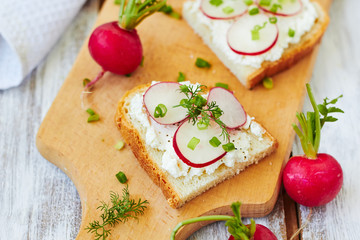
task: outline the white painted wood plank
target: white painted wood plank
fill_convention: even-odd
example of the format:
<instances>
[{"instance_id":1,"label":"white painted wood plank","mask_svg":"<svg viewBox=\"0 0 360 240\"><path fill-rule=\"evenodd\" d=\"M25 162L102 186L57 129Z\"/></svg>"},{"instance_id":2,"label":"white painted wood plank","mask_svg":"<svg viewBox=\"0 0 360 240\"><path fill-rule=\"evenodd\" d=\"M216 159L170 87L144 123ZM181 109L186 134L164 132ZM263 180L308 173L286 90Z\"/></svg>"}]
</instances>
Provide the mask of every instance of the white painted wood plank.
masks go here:
<instances>
[{"instance_id":1,"label":"white painted wood plank","mask_svg":"<svg viewBox=\"0 0 360 240\"><path fill-rule=\"evenodd\" d=\"M94 23L97 15L98 5L97 0L93 0L86 4L64 35L44 61L26 80L20 87L0 92L0 193L0 204L1 208L0 221L0 239L32 239L36 240L45 239L75 239L79 227L81 216L81 209L79 197L74 186L67 176L45 159L41 157L35 146L35 136L42 120L73 64L79 50ZM83 81L79 78L79 84Z\"/></svg>"},{"instance_id":2,"label":"white painted wood plank","mask_svg":"<svg viewBox=\"0 0 360 240\"><path fill-rule=\"evenodd\" d=\"M359 41L360 37L359 16L360 2L356 0L348 0L338 1L334 0L330 13L331 21L328 29L324 36L311 83L317 101L321 102L324 97L334 98L341 94L345 95L337 104L344 110L346 114L337 114L339 121L325 125L322 131L322 137L320 151L333 155L340 163L344 172L344 184L340 193L335 200L323 207L314 208L311 224L304 230L303 239L342 239L353 240L360 238L360 228L359 224L360 208L359 202L360 196L360 180L359 176L360 168L358 161L360 157L360 127L359 123L360 115L360 48ZM305 220L309 212L308 208L300 206L301 220ZM294 153L303 154L298 141L294 148ZM307 100L303 109L312 110Z\"/></svg>"}]
</instances>

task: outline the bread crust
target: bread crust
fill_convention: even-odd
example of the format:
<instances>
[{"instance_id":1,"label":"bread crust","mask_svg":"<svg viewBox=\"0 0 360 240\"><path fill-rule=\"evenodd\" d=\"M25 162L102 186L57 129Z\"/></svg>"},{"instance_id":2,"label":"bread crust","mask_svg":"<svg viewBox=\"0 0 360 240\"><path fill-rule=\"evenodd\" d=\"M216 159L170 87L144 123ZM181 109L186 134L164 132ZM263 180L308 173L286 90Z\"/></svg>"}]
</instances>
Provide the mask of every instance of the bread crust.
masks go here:
<instances>
[{"instance_id":1,"label":"bread crust","mask_svg":"<svg viewBox=\"0 0 360 240\"><path fill-rule=\"evenodd\" d=\"M128 98L132 95L139 92L144 92L151 84L145 84L136 87L125 94L119 102L115 116L115 122L125 141L130 147L142 168L146 171L154 183L160 187L170 206L174 208L179 208L188 201L197 196L221 182L236 175L250 165L256 163L261 159L270 154L277 148L278 144L275 138L266 131L263 137L273 144L263 152L261 152L244 162L236 162L232 168L221 166L215 172L218 177L205 186L201 187L195 192L186 198L180 197L171 182L175 179L166 172L161 169L155 161L151 158L146 146L146 145L139 132L133 125L128 116L125 104L126 104Z\"/></svg>"}]
</instances>

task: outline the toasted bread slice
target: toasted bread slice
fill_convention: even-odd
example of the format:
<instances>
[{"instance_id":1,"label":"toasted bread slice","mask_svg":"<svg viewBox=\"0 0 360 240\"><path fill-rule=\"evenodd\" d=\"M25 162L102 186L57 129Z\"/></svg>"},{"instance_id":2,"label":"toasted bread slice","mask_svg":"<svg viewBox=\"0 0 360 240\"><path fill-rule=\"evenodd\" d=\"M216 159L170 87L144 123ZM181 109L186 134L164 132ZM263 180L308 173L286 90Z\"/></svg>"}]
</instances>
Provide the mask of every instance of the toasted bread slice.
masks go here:
<instances>
[{"instance_id":1,"label":"toasted bread slice","mask_svg":"<svg viewBox=\"0 0 360 240\"><path fill-rule=\"evenodd\" d=\"M298 43L294 44L290 43L286 49L285 48L280 58L274 61L263 61L260 67L256 67L249 65L235 63L228 55L224 53L224 46L220 47L219 43L214 43L214 36L211 32L211 28L205 23L200 15L191 10L194 6L195 2L193 0L185 2L183 9L183 17L194 30L203 40L224 64L239 80L246 88L250 89L252 88L263 79L268 76L272 76L290 67L313 50L317 43L319 43L326 29L329 22L329 18L327 13L319 4L312 2L317 13L317 17L313 25L309 31L302 35ZM207 20L210 21L223 21L221 20ZM250 57L258 57L256 56L247 56Z\"/></svg>"},{"instance_id":2,"label":"toasted bread slice","mask_svg":"<svg viewBox=\"0 0 360 240\"><path fill-rule=\"evenodd\" d=\"M144 106L139 107L139 103L142 103L142 98L144 93L151 84L141 85L127 92L119 102L115 118L115 121L124 139L131 148L135 156L143 168L155 183L160 187L170 206L174 208L179 208L185 203L221 182L238 174L248 166L257 162L274 151L277 146L277 141L262 127L255 120L251 119L246 129L231 130L234 131L240 131L248 141L248 149L244 151L248 151L242 159L235 159L232 166L228 167L221 159L217 164L218 167L210 174L200 169L197 175L189 176L181 176L175 177L164 169L162 160L166 160L165 150L150 146L147 139L147 131L152 127L156 127L158 132L163 126L153 121L148 117ZM137 99L137 105L134 104L134 99ZM233 151L234 152L244 150L238 149ZM191 171L189 166L188 172ZM134 108L138 109L134 112ZM145 123L140 121L147 121ZM152 125L157 124L157 126Z\"/></svg>"}]
</instances>

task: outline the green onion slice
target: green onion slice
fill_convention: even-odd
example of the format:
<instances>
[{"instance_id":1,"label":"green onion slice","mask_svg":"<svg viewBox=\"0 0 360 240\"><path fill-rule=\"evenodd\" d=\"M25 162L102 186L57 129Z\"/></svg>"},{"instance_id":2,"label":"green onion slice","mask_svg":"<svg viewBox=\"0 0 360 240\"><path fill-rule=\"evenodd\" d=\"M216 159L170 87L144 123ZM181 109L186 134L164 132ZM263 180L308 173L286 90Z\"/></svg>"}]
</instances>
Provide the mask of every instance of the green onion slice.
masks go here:
<instances>
[{"instance_id":1,"label":"green onion slice","mask_svg":"<svg viewBox=\"0 0 360 240\"><path fill-rule=\"evenodd\" d=\"M220 144L221 146L221 144L220 140L216 137L213 137L210 141L209 139L209 143L214 147L218 147Z\"/></svg>"},{"instance_id":2,"label":"green onion slice","mask_svg":"<svg viewBox=\"0 0 360 240\"><path fill-rule=\"evenodd\" d=\"M95 111L90 108L89 108L85 111L90 114L90 116L97 114L94 112Z\"/></svg>"},{"instance_id":3,"label":"green onion slice","mask_svg":"<svg viewBox=\"0 0 360 240\"><path fill-rule=\"evenodd\" d=\"M119 182L123 184L127 182L128 179L127 178L125 174L121 171L120 171L116 174L116 178L117 178Z\"/></svg>"},{"instance_id":4,"label":"green onion slice","mask_svg":"<svg viewBox=\"0 0 360 240\"><path fill-rule=\"evenodd\" d=\"M200 120L200 121L197 122L197 127L199 130L203 130L207 129L209 124L205 123L205 122Z\"/></svg>"},{"instance_id":5,"label":"green onion slice","mask_svg":"<svg viewBox=\"0 0 360 240\"><path fill-rule=\"evenodd\" d=\"M276 24L277 22L277 18L275 17L271 17L270 16L269 21L271 24Z\"/></svg>"},{"instance_id":6,"label":"green onion slice","mask_svg":"<svg viewBox=\"0 0 360 240\"><path fill-rule=\"evenodd\" d=\"M192 150L194 150L199 143L200 143L200 139L199 139L195 137L193 137L189 142L187 146L189 148Z\"/></svg>"},{"instance_id":7,"label":"green onion slice","mask_svg":"<svg viewBox=\"0 0 360 240\"><path fill-rule=\"evenodd\" d=\"M229 142L229 143L222 145L223 149L227 152L231 152L229 151L235 150L235 147L233 143Z\"/></svg>"},{"instance_id":8,"label":"green onion slice","mask_svg":"<svg viewBox=\"0 0 360 240\"><path fill-rule=\"evenodd\" d=\"M87 121L88 122L94 122L99 120L100 118L98 114L96 114L89 116L89 117Z\"/></svg>"},{"instance_id":9,"label":"green onion slice","mask_svg":"<svg viewBox=\"0 0 360 240\"><path fill-rule=\"evenodd\" d=\"M249 15L255 15L259 13L259 9L256 7L254 7L249 10Z\"/></svg>"},{"instance_id":10,"label":"green onion slice","mask_svg":"<svg viewBox=\"0 0 360 240\"><path fill-rule=\"evenodd\" d=\"M217 82L216 84L215 82L215 87L221 87L228 90L229 88L228 84L219 82Z\"/></svg>"},{"instance_id":11,"label":"green onion slice","mask_svg":"<svg viewBox=\"0 0 360 240\"><path fill-rule=\"evenodd\" d=\"M248 6L252 5L253 4L253 0L244 0L244 3Z\"/></svg>"},{"instance_id":12,"label":"green onion slice","mask_svg":"<svg viewBox=\"0 0 360 240\"><path fill-rule=\"evenodd\" d=\"M218 7L219 6L223 3L223 0L210 0L209 3L214 6Z\"/></svg>"},{"instance_id":13,"label":"green onion slice","mask_svg":"<svg viewBox=\"0 0 360 240\"><path fill-rule=\"evenodd\" d=\"M235 11L234 10L232 7L228 6L222 9L225 14L230 14Z\"/></svg>"},{"instance_id":14,"label":"green onion slice","mask_svg":"<svg viewBox=\"0 0 360 240\"><path fill-rule=\"evenodd\" d=\"M155 118L164 117L166 115L167 111L167 109L165 105L163 104L158 104L156 108L155 107L154 116Z\"/></svg>"},{"instance_id":15,"label":"green onion slice","mask_svg":"<svg viewBox=\"0 0 360 240\"><path fill-rule=\"evenodd\" d=\"M272 5L270 9L271 12L276 13L278 9L278 8L282 9L282 6L280 4L276 4L276 3Z\"/></svg>"},{"instance_id":16,"label":"green onion slice","mask_svg":"<svg viewBox=\"0 0 360 240\"><path fill-rule=\"evenodd\" d=\"M294 30L291 28L289 28L288 35L290 37L294 37L295 35L295 30Z\"/></svg>"},{"instance_id":17,"label":"green onion slice","mask_svg":"<svg viewBox=\"0 0 360 240\"><path fill-rule=\"evenodd\" d=\"M211 66L211 64L205 60L201 58L197 58L195 64L197 67L202 68L210 68Z\"/></svg>"},{"instance_id":18,"label":"green onion slice","mask_svg":"<svg viewBox=\"0 0 360 240\"><path fill-rule=\"evenodd\" d=\"M263 79L263 83L262 81L264 87L268 89L272 89L273 87L273 81L271 77L267 77Z\"/></svg>"},{"instance_id":19,"label":"green onion slice","mask_svg":"<svg viewBox=\"0 0 360 240\"><path fill-rule=\"evenodd\" d=\"M177 82L181 82L185 81L186 77L184 73L183 72L179 72L179 75L177 79Z\"/></svg>"},{"instance_id":20,"label":"green onion slice","mask_svg":"<svg viewBox=\"0 0 360 240\"><path fill-rule=\"evenodd\" d=\"M123 141L119 141L115 146L114 144L114 148L118 150L121 150L124 146L125 145Z\"/></svg>"},{"instance_id":21,"label":"green onion slice","mask_svg":"<svg viewBox=\"0 0 360 240\"><path fill-rule=\"evenodd\" d=\"M260 39L260 35L259 31L264 28L265 28L265 27L267 23L268 22L263 22L265 23L261 26L259 25L255 25L253 29L251 30L252 40L258 40Z\"/></svg>"},{"instance_id":22,"label":"green onion slice","mask_svg":"<svg viewBox=\"0 0 360 240\"><path fill-rule=\"evenodd\" d=\"M264 6L270 6L271 2L271 0L260 0L259 5Z\"/></svg>"}]
</instances>

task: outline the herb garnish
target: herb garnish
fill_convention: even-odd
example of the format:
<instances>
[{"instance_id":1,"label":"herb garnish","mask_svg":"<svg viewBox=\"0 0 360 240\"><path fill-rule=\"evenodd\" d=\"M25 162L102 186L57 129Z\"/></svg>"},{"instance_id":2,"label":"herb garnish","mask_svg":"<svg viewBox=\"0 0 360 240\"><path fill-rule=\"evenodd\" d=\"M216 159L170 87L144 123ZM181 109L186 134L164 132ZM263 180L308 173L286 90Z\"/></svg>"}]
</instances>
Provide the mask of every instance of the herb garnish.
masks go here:
<instances>
[{"instance_id":1,"label":"herb garnish","mask_svg":"<svg viewBox=\"0 0 360 240\"><path fill-rule=\"evenodd\" d=\"M208 2L212 5L216 6L216 7L221 5L223 2L223 0L211 0Z\"/></svg>"},{"instance_id":2,"label":"herb garnish","mask_svg":"<svg viewBox=\"0 0 360 240\"><path fill-rule=\"evenodd\" d=\"M90 108L89 108L85 111L90 115L87 121L88 123L91 122L97 121L101 119L100 118L99 115L95 113L95 111Z\"/></svg>"},{"instance_id":3,"label":"herb garnish","mask_svg":"<svg viewBox=\"0 0 360 240\"><path fill-rule=\"evenodd\" d=\"M200 68L210 68L211 66L211 64L207 61L203 59L198 57L196 60L195 65Z\"/></svg>"},{"instance_id":4,"label":"herb garnish","mask_svg":"<svg viewBox=\"0 0 360 240\"><path fill-rule=\"evenodd\" d=\"M290 37L294 37L295 35L295 30L291 28L289 28L288 33L289 38Z\"/></svg>"},{"instance_id":5,"label":"herb garnish","mask_svg":"<svg viewBox=\"0 0 360 240\"><path fill-rule=\"evenodd\" d=\"M262 26L258 25L255 25L253 29L251 30L252 40L258 40L260 39L260 35L259 31L264 28L265 28L265 27L267 23L268 22L264 22Z\"/></svg>"},{"instance_id":6,"label":"herb garnish","mask_svg":"<svg viewBox=\"0 0 360 240\"><path fill-rule=\"evenodd\" d=\"M203 85L189 85L191 86L184 85L180 85L180 91L186 95L187 99L182 99L179 105L173 107L183 107L187 109L188 121L193 123L194 126L198 121L202 125L209 126L211 119L219 125L222 130L221 136L225 139L229 139L230 137L225 124L218 118L224 113L214 101L209 103L205 98L199 94L205 91L202 89L207 87Z\"/></svg>"},{"instance_id":7,"label":"herb garnish","mask_svg":"<svg viewBox=\"0 0 360 240\"><path fill-rule=\"evenodd\" d=\"M140 198L137 202L133 199L130 199L129 195L128 186L126 186L123 190L122 198L118 194L114 192L110 192L110 199L111 203L110 205L104 202L101 202L101 205L96 209L100 209L103 213L99 216L101 217L101 222L95 220L88 225L85 229L94 234L96 240L105 240L111 233L111 229L108 229L108 227L114 227L117 223L121 222L125 223L127 221L131 218L135 218L136 219L138 215L143 215L144 211L147 207L148 201L146 200L142 201Z\"/></svg>"},{"instance_id":8,"label":"herb garnish","mask_svg":"<svg viewBox=\"0 0 360 240\"><path fill-rule=\"evenodd\" d=\"M179 72L179 75L177 79L177 82L181 82L185 81L186 77L184 73L183 72Z\"/></svg>"}]
</instances>

